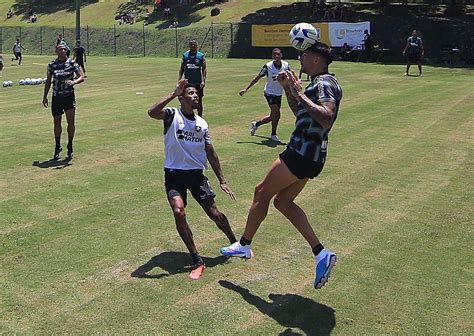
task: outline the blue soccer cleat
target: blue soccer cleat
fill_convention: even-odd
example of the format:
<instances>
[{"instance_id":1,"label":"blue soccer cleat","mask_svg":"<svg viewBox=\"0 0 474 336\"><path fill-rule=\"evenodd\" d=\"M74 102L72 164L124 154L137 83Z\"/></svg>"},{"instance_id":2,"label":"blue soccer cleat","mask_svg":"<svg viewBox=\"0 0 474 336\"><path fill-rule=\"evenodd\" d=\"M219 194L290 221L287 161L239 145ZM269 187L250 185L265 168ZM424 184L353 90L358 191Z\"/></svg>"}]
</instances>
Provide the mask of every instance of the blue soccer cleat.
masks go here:
<instances>
[{"instance_id":1,"label":"blue soccer cleat","mask_svg":"<svg viewBox=\"0 0 474 336\"><path fill-rule=\"evenodd\" d=\"M222 247L220 250L221 254L228 257L238 257L246 259L250 259L254 256L252 250L251 252L250 245L241 246L240 242L236 242L226 247Z\"/></svg>"},{"instance_id":2,"label":"blue soccer cleat","mask_svg":"<svg viewBox=\"0 0 474 336\"><path fill-rule=\"evenodd\" d=\"M324 249L316 257L316 263L315 270L316 276L315 274L314 288L319 289L324 286L330 276L331 270L335 266L337 261L337 257L335 253L329 251Z\"/></svg>"}]
</instances>

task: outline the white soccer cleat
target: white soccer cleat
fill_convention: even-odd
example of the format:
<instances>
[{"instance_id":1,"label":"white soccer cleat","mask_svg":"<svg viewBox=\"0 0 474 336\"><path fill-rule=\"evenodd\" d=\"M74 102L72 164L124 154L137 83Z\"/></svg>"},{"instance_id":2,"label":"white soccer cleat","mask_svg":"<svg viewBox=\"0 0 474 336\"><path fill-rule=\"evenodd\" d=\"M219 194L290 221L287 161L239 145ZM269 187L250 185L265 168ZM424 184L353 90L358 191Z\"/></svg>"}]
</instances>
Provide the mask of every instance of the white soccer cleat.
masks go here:
<instances>
[{"instance_id":1,"label":"white soccer cleat","mask_svg":"<svg viewBox=\"0 0 474 336\"><path fill-rule=\"evenodd\" d=\"M281 142L277 135L271 135L271 140L278 143L282 143Z\"/></svg>"},{"instance_id":2,"label":"white soccer cleat","mask_svg":"<svg viewBox=\"0 0 474 336\"><path fill-rule=\"evenodd\" d=\"M250 127L250 135L253 136L254 136L258 127L257 128L257 123L256 121L252 121Z\"/></svg>"}]
</instances>

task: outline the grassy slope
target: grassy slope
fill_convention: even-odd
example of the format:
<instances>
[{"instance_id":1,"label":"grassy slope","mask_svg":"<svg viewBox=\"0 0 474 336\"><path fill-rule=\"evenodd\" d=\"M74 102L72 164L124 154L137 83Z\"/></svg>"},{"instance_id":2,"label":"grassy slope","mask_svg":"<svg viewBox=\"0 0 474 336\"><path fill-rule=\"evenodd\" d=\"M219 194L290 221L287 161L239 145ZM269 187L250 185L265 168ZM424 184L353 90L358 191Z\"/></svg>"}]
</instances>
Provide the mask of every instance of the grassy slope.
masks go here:
<instances>
[{"instance_id":1,"label":"grassy slope","mask_svg":"<svg viewBox=\"0 0 474 336\"><path fill-rule=\"evenodd\" d=\"M195 25L200 26L206 26L213 22L239 22L243 16L256 11L260 9L288 4L288 1L262 0L251 0L241 1L231 0L218 5L222 10L220 15L215 17L210 17L210 9L213 7L204 6L192 14L190 17L196 19ZM82 7L81 14L81 21L83 26L88 25L95 27L111 27L115 22L113 16L119 5L125 2L124 0L109 0L102 1ZM75 12L60 11L53 14L43 15L39 16L39 24L43 25L75 27ZM21 21L21 17L16 16L7 21L4 15L16 0L2 0L0 3L0 25L27 26L32 25L25 22ZM178 7L174 7L174 12L173 16L177 16L180 21L183 21L183 14ZM153 26L164 22L161 17L158 17ZM134 25L139 29L142 25ZM148 6L151 10L153 6Z\"/></svg>"},{"instance_id":2,"label":"grassy slope","mask_svg":"<svg viewBox=\"0 0 474 336\"><path fill-rule=\"evenodd\" d=\"M472 70L427 68L423 78L401 76L402 66L338 63L333 66L343 86L345 95L338 121L332 131L328 163L321 177L309 183L297 201L305 210L324 243L339 253L340 261L329 284L317 293L311 288L312 254L296 231L272 208L253 243L256 259L248 262L216 259L218 248L227 242L192 200L187 211L198 246L209 266L202 281L188 282L183 265L190 261L177 234L164 195L162 176L162 126L146 117L146 108L156 99L171 90L179 67L175 59L146 58L132 59L96 57L90 65L88 82L78 87L76 159L62 169L35 167L34 160L45 161L52 153L50 112L41 107L42 86L1 88L0 122L3 126L0 139L1 160L0 275L0 332L27 333L121 333L206 334L275 334L292 331L313 334L472 334L472 201L473 127ZM235 204L218 191L217 201L237 232L241 234L253 188L283 147L272 147L266 137L270 128L263 126L256 137L247 136L248 121L267 112L260 83L242 99L236 92L250 80L262 64L257 60L209 60L209 78L204 111L225 173L238 198ZM30 56L22 67L7 66L1 78L14 80L41 75L49 58ZM278 135L287 139L293 127L293 118L285 107ZM148 270L148 279L130 276L138 269ZM212 172L208 173L212 184L217 187Z\"/></svg>"}]
</instances>

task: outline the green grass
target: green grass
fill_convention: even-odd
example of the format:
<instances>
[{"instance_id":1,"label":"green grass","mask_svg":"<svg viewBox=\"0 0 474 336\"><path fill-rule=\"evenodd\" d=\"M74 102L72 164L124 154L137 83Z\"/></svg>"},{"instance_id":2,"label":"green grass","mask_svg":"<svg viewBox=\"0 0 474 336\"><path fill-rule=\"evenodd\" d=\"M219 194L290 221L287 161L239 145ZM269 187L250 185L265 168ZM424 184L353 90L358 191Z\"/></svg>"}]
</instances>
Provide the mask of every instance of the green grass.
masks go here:
<instances>
[{"instance_id":1,"label":"green grass","mask_svg":"<svg viewBox=\"0 0 474 336\"><path fill-rule=\"evenodd\" d=\"M284 332L339 335L420 334L430 335L473 334L472 239L473 125L472 70L426 67L424 78L401 76L404 67L339 62L332 65L344 89L344 97L337 122L331 132L328 161L322 175L308 184L297 199L325 245L338 253L339 261L329 282L320 292L312 289L313 261L311 250L283 216L272 207L252 245L257 258L249 261L218 259L218 249L227 240L192 199L186 211L200 252L207 258L207 269L202 280L190 282L183 266L191 262L175 229L173 218L164 195L162 125L145 114L150 105L173 89L179 66L178 59L156 58L90 58L87 63L89 79L77 88L77 114L76 157L69 164L43 168L54 147L50 111L41 107L42 86L17 86L0 89L1 210L0 215L0 333L15 334L203 334L274 335ZM219 190L213 172L207 174L217 193L217 205L228 217L237 235L241 235L255 186L284 147L268 143L269 127L264 125L253 138L248 135L248 122L269 112L262 95L263 81L242 98L237 93L255 76L263 61L209 59L208 82L204 104L206 117L225 174L238 199L234 203ZM44 76L48 57L26 56L23 67L11 66L8 60L1 79L17 82L20 78ZM292 131L294 119L285 102L278 136L287 140ZM132 277L142 272L148 277Z\"/></svg>"},{"instance_id":2,"label":"green grass","mask_svg":"<svg viewBox=\"0 0 474 336\"><path fill-rule=\"evenodd\" d=\"M306 2L302 0L291 1L277 0L247 0L243 1L235 0L227 0L218 5L222 12L217 16L211 18L210 11L215 6L210 3L207 4L203 1L191 9L184 8L176 5L180 1L168 1L172 6L173 11L171 16L177 17L180 22L185 22L192 23L196 26L209 26L212 22L216 23L229 22L240 22L242 17L248 14L265 8L282 6L291 3ZM127 2L127 0L100 0L96 2L92 1L88 3L84 0L81 9L81 21L83 26L89 25L95 27L110 27L115 24L114 15L120 5ZM75 27L75 22L74 1L71 1L71 10L55 10L57 4L50 0L51 5L45 7L48 11L38 12L38 24L41 25ZM18 1L14 0L2 0L0 3L0 25L19 26L32 26L24 20L22 15L17 15L8 20L5 17L7 11ZM166 21L161 13L158 14L152 13L151 19L152 25L161 24ZM145 6L152 12L153 6L151 5L154 1L148 1L149 4ZM130 26L132 27L137 26L137 30L141 28L141 24ZM34 2L31 8L35 9Z\"/></svg>"}]
</instances>

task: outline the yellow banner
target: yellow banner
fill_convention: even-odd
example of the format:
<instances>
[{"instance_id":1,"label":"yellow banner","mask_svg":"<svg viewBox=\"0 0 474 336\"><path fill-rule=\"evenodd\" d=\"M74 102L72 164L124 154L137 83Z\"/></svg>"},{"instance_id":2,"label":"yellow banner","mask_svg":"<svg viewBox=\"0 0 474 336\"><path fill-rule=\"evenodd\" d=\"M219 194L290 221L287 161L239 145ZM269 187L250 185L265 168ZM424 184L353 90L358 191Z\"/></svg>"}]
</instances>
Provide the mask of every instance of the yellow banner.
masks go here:
<instances>
[{"instance_id":1,"label":"yellow banner","mask_svg":"<svg viewBox=\"0 0 474 336\"><path fill-rule=\"evenodd\" d=\"M252 25L252 47L291 47L289 39L289 33L290 29L295 25L293 24L277 24L273 25ZM320 37L320 41L329 45L330 45L329 34L329 28L327 23L311 23L315 28L319 29L321 38Z\"/></svg>"}]
</instances>

